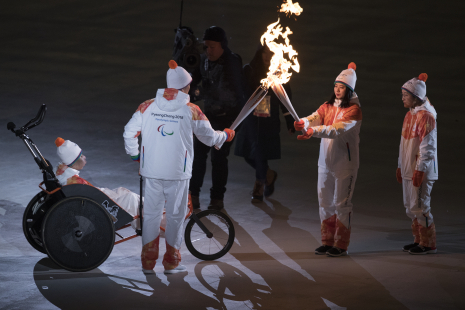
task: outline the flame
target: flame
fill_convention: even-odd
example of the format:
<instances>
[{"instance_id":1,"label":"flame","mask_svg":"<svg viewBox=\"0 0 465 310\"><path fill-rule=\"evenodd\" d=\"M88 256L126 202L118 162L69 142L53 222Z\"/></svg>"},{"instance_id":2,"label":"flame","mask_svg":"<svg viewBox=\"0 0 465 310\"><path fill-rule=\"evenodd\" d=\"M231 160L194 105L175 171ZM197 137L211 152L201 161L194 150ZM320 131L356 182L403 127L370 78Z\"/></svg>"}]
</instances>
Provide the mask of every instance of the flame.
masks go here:
<instances>
[{"instance_id":1,"label":"flame","mask_svg":"<svg viewBox=\"0 0 465 310\"><path fill-rule=\"evenodd\" d=\"M285 12L287 16L288 15L294 14L297 16L299 16L303 11L303 10L297 2L294 4L293 5L292 0L287 0L287 3L283 3L279 12Z\"/></svg>"},{"instance_id":2,"label":"flame","mask_svg":"<svg viewBox=\"0 0 465 310\"><path fill-rule=\"evenodd\" d=\"M283 33L283 27L279 24L280 20L278 17L278 21L267 26L267 31L262 35L261 40L262 45L266 44L267 46L274 54L270 62L269 70L267 74L267 78L261 80L261 84L265 87L270 87L273 83L282 84L286 83L289 81L292 74L290 71L291 67L296 72L300 72L300 66L297 57L297 51L293 49L288 36L293 33L288 26ZM291 14L300 15L303 10L298 3L293 4L291 0L287 0L287 3L282 4L280 12L284 12ZM276 40L281 36L285 43L277 43ZM286 59L283 54L288 54Z\"/></svg>"}]
</instances>

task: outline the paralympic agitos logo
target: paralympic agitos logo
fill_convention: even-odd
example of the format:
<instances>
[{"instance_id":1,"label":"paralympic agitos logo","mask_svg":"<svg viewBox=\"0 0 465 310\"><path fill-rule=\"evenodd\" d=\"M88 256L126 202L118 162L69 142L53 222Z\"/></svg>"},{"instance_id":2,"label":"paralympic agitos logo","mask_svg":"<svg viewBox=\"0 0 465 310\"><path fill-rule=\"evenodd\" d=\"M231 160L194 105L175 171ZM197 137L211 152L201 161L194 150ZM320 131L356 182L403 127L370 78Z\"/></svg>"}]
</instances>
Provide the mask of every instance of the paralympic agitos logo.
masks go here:
<instances>
[{"instance_id":1,"label":"paralympic agitos logo","mask_svg":"<svg viewBox=\"0 0 465 310\"><path fill-rule=\"evenodd\" d=\"M170 133L169 133L165 131L164 132L164 128L165 124L163 124L159 126L157 130L163 135L161 136L169 136L174 134L174 131L173 131Z\"/></svg>"}]
</instances>

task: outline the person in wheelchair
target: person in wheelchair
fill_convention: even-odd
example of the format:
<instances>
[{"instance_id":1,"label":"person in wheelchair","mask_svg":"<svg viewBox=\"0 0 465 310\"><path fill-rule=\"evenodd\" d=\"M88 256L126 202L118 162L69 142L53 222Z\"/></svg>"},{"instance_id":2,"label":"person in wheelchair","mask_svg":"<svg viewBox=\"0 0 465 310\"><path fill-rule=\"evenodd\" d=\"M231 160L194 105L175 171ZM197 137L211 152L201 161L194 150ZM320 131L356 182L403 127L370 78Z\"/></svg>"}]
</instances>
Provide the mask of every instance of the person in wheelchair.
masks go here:
<instances>
[{"instance_id":1,"label":"person in wheelchair","mask_svg":"<svg viewBox=\"0 0 465 310\"><path fill-rule=\"evenodd\" d=\"M59 162L55 175L62 186L73 184L81 184L93 186L90 182L80 177L79 174L86 164L86 157L82 153L82 149L75 143L69 140L65 140L59 137L54 141L57 147L57 154L62 162ZM108 188L102 188L96 187L107 195L111 199L132 216L138 215L139 211L139 195L123 187L120 187L112 190ZM135 229L140 229L139 219L131 221L131 226Z\"/></svg>"},{"instance_id":2,"label":"person in wheelchair","mask_svg":"<svg viewBox=\"0 0 465 310\"><path fill-rule=\"evenodd\" d=\"M167 75L167 88L158 89L156 97L141 104L125 127L124 133L125 149L132 159L140 163L140 172L144 180L144 193L145 201L144 205L141 260L143 273L154 273L154 269L159 253L160 225L164 207L166 211L166 229L165 233L166 251L162 263L165 269L164 273L168 274L186 271L186 266L180 265L181 259L180 249L181 245L183 225L187 210L189 181L192 175L192 164L194 155L193 146L193 134L205 145L221 147L224 142L229 142L234 138L235 132L227 128L222 131L215 131L207 118L197 105L190 103L189 89L192 78L184 68L178 67L176 61L170 60ZM139 150L138 135L142 135L142 142Z\"/></svg>"}]
</instances>

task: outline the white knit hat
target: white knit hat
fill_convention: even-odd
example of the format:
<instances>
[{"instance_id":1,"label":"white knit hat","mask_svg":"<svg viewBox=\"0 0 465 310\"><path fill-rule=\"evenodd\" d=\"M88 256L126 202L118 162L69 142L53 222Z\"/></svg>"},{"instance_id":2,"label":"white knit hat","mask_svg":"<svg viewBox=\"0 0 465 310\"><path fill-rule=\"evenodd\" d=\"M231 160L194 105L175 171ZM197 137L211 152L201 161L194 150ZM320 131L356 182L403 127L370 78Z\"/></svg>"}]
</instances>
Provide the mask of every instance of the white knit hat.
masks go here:
<instances>
[{"instance_id":1,"label":"white knit hat","mask_svg":"<svg viewBox=\"0 0 465 310\"><path fill-rule=\"evenodd\" d=\"M82 153L82 151L80 147L75 143L70 141L71 140L66 140L66 141L60 137L58 137L55 141L55 143L57 147L57 154L63 163L68 166L72 166L80 157Z\"/></svg>"},{"instance_id":2,"label":"white knit hat","mask_svg":"<svg viewBox=\"0 0 465 310\"><path fill-rule=\"evenodd\" d=\"M414 78L406 82L402 87L402 88L421 100L424 100L426 96L426 83L425 83L428 77L429 76L425 73L421 73L418 78Z\"/></svg>"},{"instance_id":3,"label":"white knit hat","mask_svg":"<svg viewBox=\"0 0 465 310\"><path fill-rule=\"evenodd\" d=\"M356 70L356 65L353 61L348 65L348 69L343 70L338 76L335 81L335 83L339 82L345 85L351 89L353 91L354 91L356 83L357 78L355 70Z\"/></svg>"},{"instance_id":4,"label":"white knit hat","mask_svg":"<svg viewBox=\"0 0 465 310\"><path fill-rule=\"evenodd\" d=\"M169 66L170 68L167 73L167 87L169 88L173 88L179 90L183 89L187 86L192 82L192 78L188 72L183 68L178 66L176 62L174 60L170 60L169 62Z\"/></svg>"}]
</instances>

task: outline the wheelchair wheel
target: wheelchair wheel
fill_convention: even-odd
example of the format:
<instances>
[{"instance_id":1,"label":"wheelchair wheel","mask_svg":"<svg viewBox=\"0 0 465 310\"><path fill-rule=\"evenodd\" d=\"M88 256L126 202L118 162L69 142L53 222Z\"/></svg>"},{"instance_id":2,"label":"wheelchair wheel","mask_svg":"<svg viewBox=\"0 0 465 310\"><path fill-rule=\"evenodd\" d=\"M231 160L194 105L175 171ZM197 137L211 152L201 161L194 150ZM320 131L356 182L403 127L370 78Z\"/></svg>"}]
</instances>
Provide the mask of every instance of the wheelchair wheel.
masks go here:
<instances>
[{"instance_id":1,"label":"wheelchair wheel","mask_svg":"<svg viewBox=\"0 0 465 310\"><path fill-rule=\"evenodd\" d=\"M108 257L113 249L115 237L114 225L108 212L95 201L84 197L70 197L60 201L51 207L43 221L42 238L46 252L52 260L62 268L72 271L87 271L96 268L104 262Z\"/></svg>"},{"instance_id":2,"label":"wheelchair wheel","mask_svg":"<svg viewBox=\"0 0 465 310\"><path fill-rule=\"evenodd\" d=\"M187 247L191 254L200 259L205 260L215 260L225 255L233 245L235 236L235 232L233 224L227 215L219 211L213 210L206 210L192 216L186 227L185 234L185 242ZM209 236L201 229L195 219L193 218L194 216L208 229L211 235Z\"/></svg>"},{"instance_id":3,"label":"wheelchair wheel","mask_svg":"<svg viewBox=\"0 0 465 310\"><path fill-rule=\"evenodd\" d=\"M27 240L33 248L42 253L47 254L44 248L42 240L42 223L45 213L45 206L44 204L47 198L47 194L41 191L35 196L31 200L24 211L22 225L24 234Z\"/></svg>"}]
</instances>

